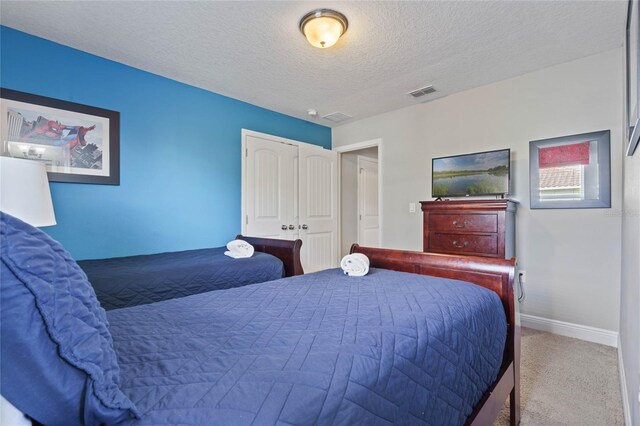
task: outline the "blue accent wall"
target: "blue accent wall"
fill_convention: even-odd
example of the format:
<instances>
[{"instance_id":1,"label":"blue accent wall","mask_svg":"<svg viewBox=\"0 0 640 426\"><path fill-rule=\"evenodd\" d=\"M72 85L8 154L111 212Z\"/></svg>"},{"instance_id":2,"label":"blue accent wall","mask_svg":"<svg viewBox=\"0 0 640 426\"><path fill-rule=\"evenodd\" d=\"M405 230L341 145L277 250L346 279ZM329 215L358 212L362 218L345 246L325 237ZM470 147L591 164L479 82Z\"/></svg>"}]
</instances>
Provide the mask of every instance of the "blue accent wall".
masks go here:
<instances>
[{"instance_id":1,"label":"blue accent wall","mask_svg":"<svg viewBox=\"0 0 640 426\"><path fill-rule=\"evenodd\" d=\"M118 111L121 115L120 141L121 145L121 182L119 186L51 183L57 226L42 228L65 246L76 259L99 258L221 246L234 237L241 230L241 128L249 129L331 148L331 128L314 124L149 73L2 26L0 30L0 82L2 87Z\"/></svg>"}]
</instances>

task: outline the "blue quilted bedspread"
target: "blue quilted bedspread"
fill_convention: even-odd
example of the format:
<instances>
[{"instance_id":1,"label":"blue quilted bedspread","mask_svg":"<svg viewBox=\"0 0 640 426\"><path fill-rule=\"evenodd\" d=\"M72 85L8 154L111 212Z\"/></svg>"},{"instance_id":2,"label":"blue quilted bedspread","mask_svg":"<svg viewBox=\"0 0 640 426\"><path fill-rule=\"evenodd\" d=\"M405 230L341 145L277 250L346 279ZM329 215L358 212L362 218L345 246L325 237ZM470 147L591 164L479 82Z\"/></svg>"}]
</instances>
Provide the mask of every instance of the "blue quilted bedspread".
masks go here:
<instances>
[{"instance_id":1,"label":"blue quilted bedspread","mask_svg":"<svg viewBox=\"0 0 640 426\"><path fill-rule=\"evenodd\" d=\"M225 247L215 248L96 260L88 260L77 262L87 275L103 308L107 310L144 304L216 290L225 289L279 279L284 276L283 262L274 256L256 251L251 258L233 259L224 255Z\"/></svg>"},{"instance_id":2,"label":"blue quilted bedspread","mask_svg":"<svg viewBox=\"0 0 640 426\"><path fill-rule=\"evenodd\" d=\"M366 277L348 277L336 269L280 280L107 312L121 371L122 390L136 405L143 418L133 424L209 424L213 425L404 424L462 425L482 394L497 377L506 337L505 313L496 293L468 283L374 268Z\"/></svg>"}]
</instances>

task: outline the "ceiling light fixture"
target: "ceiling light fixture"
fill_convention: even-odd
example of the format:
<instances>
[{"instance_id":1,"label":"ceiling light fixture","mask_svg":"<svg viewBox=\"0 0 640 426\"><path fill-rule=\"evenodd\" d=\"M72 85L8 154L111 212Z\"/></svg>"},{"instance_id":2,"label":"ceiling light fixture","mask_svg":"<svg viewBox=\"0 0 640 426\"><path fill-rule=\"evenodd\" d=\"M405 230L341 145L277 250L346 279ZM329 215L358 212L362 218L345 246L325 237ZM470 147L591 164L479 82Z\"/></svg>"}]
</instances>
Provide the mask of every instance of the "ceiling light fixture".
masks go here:
<instances>
[{"instance_id":1,"label":"ceiling light fixture","mask_svg":"<svg viewBox=\"0 0 640 426\"><path fill-rule=\"evenodd\" d=\"M312 46L320 48L327 48L333 46L343 34L347 31L348 25L348 21L345 15L330 9L317 9L306 14L300 21L299 28Z\"/></svg>"}]
</instances>

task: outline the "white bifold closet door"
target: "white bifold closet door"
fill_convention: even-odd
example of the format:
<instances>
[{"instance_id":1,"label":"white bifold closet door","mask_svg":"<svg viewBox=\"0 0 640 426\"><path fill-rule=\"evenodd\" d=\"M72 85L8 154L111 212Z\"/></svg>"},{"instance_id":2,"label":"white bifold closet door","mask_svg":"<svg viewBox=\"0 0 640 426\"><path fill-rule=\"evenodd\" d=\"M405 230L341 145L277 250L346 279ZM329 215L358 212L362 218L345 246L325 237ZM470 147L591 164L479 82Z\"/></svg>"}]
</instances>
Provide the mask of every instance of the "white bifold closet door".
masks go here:
<instances>
[{"instance_id":1,"label":"white bifold closet door","mask_svg":"<svg viewBox=\"0 0 640 426\"><path fill-rule=\"evenodd\" d=\"M338 191L337 174L337 153L307 145L299 145L299 205L300 237L303 242L301 253L301 260L306 273L335 267L338 259Z\"/></svg>"},{"instance_id":2,"label":"white bifold closet door","mask_svg":"<svg viewBox=\"0 0 640 426\"><path fill-rule=\"evenodd\" d=\"M248 134L246 141L246 194L242 194L246 201L245 234L249 236L286 239L296 239L298 234L298 228L294 211L295 200L292 195L295 189L294 185L296 180L295 159L298 150L294 146L275 142Z\"/></svg>"},{"instance_id":3,"label":"white bifold closet door","mask_svg":"<svg viewBox=\"0 0 640 426\"><path fill-rule=\"evenodd\" d=\"M249 131L245 132L244 190L245 216L242 232L249 236L288 239L300 238L303 242L301 253L301 260L305 273L336 267L338 262L338 210L337 153L308 144L285 140Z\"/></svg>"}]
</instances>

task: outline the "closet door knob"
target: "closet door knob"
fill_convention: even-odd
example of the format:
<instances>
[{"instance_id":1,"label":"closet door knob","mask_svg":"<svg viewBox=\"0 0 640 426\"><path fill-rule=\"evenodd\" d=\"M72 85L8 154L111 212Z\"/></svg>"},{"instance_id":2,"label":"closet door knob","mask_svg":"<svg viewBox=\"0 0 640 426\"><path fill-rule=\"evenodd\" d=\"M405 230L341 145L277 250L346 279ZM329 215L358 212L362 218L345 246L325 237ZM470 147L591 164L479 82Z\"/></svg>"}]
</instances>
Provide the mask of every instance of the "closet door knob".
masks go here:
<instances>
[{"instance_id":1,"label":"closet door knob","mask_svg":"<svg viewBox=\"0 0 640 426\"><path fill-rule=\"evenodd\" d=\"M308 225L304 224L303 223L302 228L303 230L307 230L308 229Z\"/></svg>"},{"instance_id":2,"label":"closet door knob","mask_svg":"<svg viewBox=\"0 0 640 426\"><path fill-rule=\"evenodd\" d=\"M290 230L294 230L295 229L294 225L289 225L288 229Z\"/></svg>"},{"instance_id":3,"label":"closet door knob","mask_svg":"<svg viewBox=\"0 0 640 426\"><path fill-rule=\"evenodd\" d=\"M287 226L286 225L282 225L281 228L283 230L287 230Z\"/></svg>"}]
</instances>

